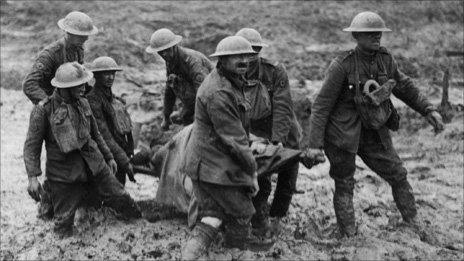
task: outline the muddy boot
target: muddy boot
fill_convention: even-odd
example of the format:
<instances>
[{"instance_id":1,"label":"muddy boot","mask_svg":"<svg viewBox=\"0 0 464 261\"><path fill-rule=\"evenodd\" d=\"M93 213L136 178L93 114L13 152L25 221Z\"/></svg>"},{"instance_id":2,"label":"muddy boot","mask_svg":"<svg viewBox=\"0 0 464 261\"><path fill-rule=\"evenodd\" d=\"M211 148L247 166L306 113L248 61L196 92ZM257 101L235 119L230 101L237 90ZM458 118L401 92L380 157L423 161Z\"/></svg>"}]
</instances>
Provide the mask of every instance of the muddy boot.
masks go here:
<instances>
[{"instance_id":1,"label":"muddy boot","mask_svg":"<svg viewBox=\"0 0 464 261\"><path fill-rule=\"evenodd\" d=\"M411 187L408 181L405 179L395 183L391 185L393 197L397 207L401 214L403 219L407 223L412 223L416 221L417 211L414 198Z\"/></svg>"},{"instance_id":2,"label":"muddy boot","mask_svg":"<svg viewBox=\"0 0 464 261\"><path fill-rule=\"evenodd\" d=\"M274 243L272 239L266 238L259 238L251 233L251 224L249 223L241 224L233 221L228 223L225 227L224 246L226 248L237 248L241 250L262 251L266 251L270 249Z\"/></svg>"},{"instance_id":3,"label":"muddy boot","mask_svg":"<svg viewBox=\"0 0 464 261\"><path fill-rule=\"evenodd\" d=\"M271 236L276 237L277 237L280 235L282 227L281 220L283 218L279 217L271 217L270 220L270 228Z\"/></svg>"},{"instance_id":4,"label":"muddy boot","mask_svg":"<svg viewBox=\"0 0 464 261\"><path fill-rule=\"evenodd\" d=\"M41 200L38 207L38 213L37 217L44 220L49 220L53 219L54 215L54 212L51 198L50 185L48 181L49 180L45 180L43 184L43 192L41 195Z\"/></svg>"},{"instance_id":5,"label":"muddy boot","mask_svg":"<svg viewBox=\"0 0 464 261\"><path fill-rule=\"evenodd\" d=\"M356 235L355 214L353 204L353 189L349 187L341 185L336 183L336 187L333 199L335 214L336 214L337 222L341 236L352 237Z\"/></svg>"},{"instance_id":6,"label":"muddy boot","mask_svg":"<svg viewBox=\"0 0 464 261\"><path fill-rule=\"evenodd\" d=\"M260 202L255 204L256 213L253 216L251 220L252 228L252 233L257 236L260 237L270 237L270 227L268 215L268 206L267 202Z\"/></svg>"},{"instance_id":7,"label":"muddy boot","mask_svg":"<svg viewBox=\"0 0 464 261\"><path fill-rule=\"evenodd\" d=\"M191 233L190 237L181 252L181 260L196 260L206 254L208 249L212 242L215 238L218 232L218 229L206 224L199 222L195 226Z\"/></svg>"}]
</instances>

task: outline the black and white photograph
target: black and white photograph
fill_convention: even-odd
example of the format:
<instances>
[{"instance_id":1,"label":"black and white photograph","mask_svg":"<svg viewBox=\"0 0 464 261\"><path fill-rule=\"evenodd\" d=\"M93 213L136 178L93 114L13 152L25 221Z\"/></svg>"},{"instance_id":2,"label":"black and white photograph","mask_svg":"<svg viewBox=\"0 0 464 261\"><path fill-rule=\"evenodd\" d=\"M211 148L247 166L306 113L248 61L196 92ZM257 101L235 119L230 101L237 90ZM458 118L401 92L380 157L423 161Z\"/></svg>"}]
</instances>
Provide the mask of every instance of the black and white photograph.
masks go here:
<instances>
[{"instance_id":1,"label":"black and white photograph","mask_svg":"<svg viewBox=\"0 0 464 261\"><path fill-rule=\"evenodd\" d=\"M0 260L427 260L464 260L464 1L395 1L391 0L325 1L238 1L167 1L119 0L110 1L0 0L0 140Z\"/></svg>"}]
</instances>

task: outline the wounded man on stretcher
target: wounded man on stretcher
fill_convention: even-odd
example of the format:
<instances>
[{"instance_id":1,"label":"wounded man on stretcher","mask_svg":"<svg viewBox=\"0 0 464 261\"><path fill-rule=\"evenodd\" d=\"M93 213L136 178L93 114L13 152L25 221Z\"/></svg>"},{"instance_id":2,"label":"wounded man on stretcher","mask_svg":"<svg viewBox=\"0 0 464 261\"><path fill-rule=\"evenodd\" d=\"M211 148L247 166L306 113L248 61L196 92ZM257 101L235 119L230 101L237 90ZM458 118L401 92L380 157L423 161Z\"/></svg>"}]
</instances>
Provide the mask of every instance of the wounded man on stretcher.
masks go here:
<instances>
[{"instance_id":1,"label":"wounded man on stretcher","mask_svg":"<svg viewBox=\"0 0 464 261\"><path fill-rule=\"evenodd\" d=\"M181 169L182 163L187 156L185 153L185 149L189 140L193 125L188 125L175 135L164 146L152 148L150 152L141 152L133 156L134 171L152 176L159 177L158 189L153 203L167 208L165 209L174 208L181 213L187 213L189 227L195 224L198 211L197 206L197 202L193 194L192 181ZM290 149L270 144L267 140L251 135L250 139L252 151L258 166L258 177L265 175L271 175L287 165L300 160L306 167L310 168L313 164L301 155L304 154L299 150ZM147 213L145 209L146 218L150 220L149 216L157 213ZM140 201L140 207L144 210L144 203ZM141 166L149 166L149 168L139 167Z\"/></svg>"}]
</instances>

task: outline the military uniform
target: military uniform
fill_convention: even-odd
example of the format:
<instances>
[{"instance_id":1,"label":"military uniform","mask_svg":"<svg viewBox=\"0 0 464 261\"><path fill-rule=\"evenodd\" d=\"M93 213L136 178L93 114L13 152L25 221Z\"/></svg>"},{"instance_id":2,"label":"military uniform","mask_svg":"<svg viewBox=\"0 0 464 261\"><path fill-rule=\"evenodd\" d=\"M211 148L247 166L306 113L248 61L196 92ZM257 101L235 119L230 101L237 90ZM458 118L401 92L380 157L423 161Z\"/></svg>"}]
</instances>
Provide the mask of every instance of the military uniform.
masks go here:
<instances>
[{"instance_id":1,"label":"military uniform","mask_svg":"<svg viewBox=\"0 0 464 261\"><path fill-rule=\"evenodd\" d=\"M212 64L206 56L199 52L188 48L178 46L173 50L176 50L175 57L173 60L166 61L167 77L168 80L164 96L164 107L163 111L165 119L169 119L177 96L182 102L183 106L180 115L180 119L185 126L193 122L193 118L195 106L195 100L196 92L206 76L210 73L213 68Z\"/></svg>"},{"instance_id":2,"label":"military uniform","mask_svg":"<svg viewBox=\"0 0 464 261\"><path fill-rule=\"evenodd\" d=\"M247 113L250 107L243 94L244 82L219 68L214 70L208 75L198 91L195 108L195 119L191 136L187 146L185 154L190 156L185 160L183 169L192 180L195 195L199 204L199 220L203 217L213 217L226 221L226 234L244 234L248 223L255 212L249 191L253 184L253 176L257 167L249 145L248 136L249 120Z\"/></svg>"},{"instance_id":3,"label":"military uniform","mask_svg":"<svg viewBox=\"0 0 464 261\"><path fill-rule=\"evenodd\" d=\"M363 86L367 80L373 79L381 85L393 78L398 83L391 92L397 97L422 115L426 115L434 109L432 105L419 91L413 84L412 80L402 73L392 55L383 47L373 54L367 54L358 48L348 51L336 58L329 66L323 85L313 105L310 121L309 148L323 148L330 163L330 175L335 181L334 206L339 226L342 231L354 228L355 217L352 199L353 197L355 165L355 156L359 155L366 165L383 178L391 185L394 199L399 210L405 220L410 220L416 216L416 208L412 189L406 178L407 172L393 146L388 128L396 129L398 117L395 108L385 125L378 129L367 129L362 122L354 100L357 86ZM356 84L356 79L360 80Z\"/></svg>"},{"instance_id":4,"label":"military uniform","mask_svg":"<svg viewBox=\"0 0 464 261\"><path fill-rule=\"evenodd\" d=\"M245 95L252 105L252 109L250 110L251 128L250 132L260 137L266 138L275 144L282 143L284 147L295 149L299 149L299 145L301 134L301 128L294 113L287 74L283 65L258 57L257 60L250 62L248 71L246 77L250 84L245 90ZM272 217L283 217L287 213L296 184L299 164L296 161L281 168L278 173L278 180L274 198L271 207L269 215ZM272 189L270 176L263 176L259 178L259 184L260 190L257 195L253 200L255 207L257 211L257 215L253 222L255 226L259 226L258 220L262 220L267 213L267 201Z\"/></svg>"},{"instance_id":5,"label":"military uniform","mask_svg":"<svg viewBox=\"0 0 464 261\"><path fill-rule=\"evenodd\" d=\"M44 99L52 94L55 88L51 85L50 81L54 76L56 71L59 66L67 62L71 62L76 61L83 65L84 53L82 48L72 46L67 43L63 37L62 39L58 40L44 48L39 54L34 63L31 71L25 78L23 82L23 91L28 98L35 104Z\"/></svg>"},{"instance_id":6,"label":"military uniform","mask_svg":"<svg viewBox=\"0 0 464 261\"><path fill-rule=\"evenodd\" d=\"M123 102L113 95L110 88L103 87L96 84L92 90L87 96L92 111L97 121L99 131L108 146L116 161L118 166L118 171L116 176L121 183L125 185L127 168L130 162L130 158L134 153L134 144L131 129L131 120Z\"/></svg>"},{"instance_id":7,"label":"military uniform","mask_svg":"<svg viewBox=\"0 0 464 261\"><path fill-rule=\"evenodd\" d=\"M51 198L55 214L55 231L60 232L68 230L72 227L74 215L77 208L82 202L87 193L89 188L95 189L105 204L116 209L128 217L140 217L140 211L134 201L112 174L108 166L105 162L114 159L98 130L97 124L86 99L82 98L74 105L65 103L56 91L50 98L46 98L33 108L30 118L30 122L27 136L24 147L24 158L27 174L31 177L40 176L42 172L40 166L40 157L43 141L45 141L47 156L45 173L49 183Z\"/></svg>"}]
</instances>

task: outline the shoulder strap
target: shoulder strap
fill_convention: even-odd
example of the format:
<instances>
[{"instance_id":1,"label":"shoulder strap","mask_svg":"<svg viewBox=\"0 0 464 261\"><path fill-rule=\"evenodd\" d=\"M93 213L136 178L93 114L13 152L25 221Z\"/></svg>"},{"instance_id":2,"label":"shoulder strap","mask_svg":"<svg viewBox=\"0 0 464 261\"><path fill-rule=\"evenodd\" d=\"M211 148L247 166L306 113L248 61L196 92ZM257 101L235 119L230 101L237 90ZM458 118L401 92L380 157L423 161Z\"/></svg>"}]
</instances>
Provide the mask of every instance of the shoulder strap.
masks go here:
<instances>
[{"instance_id":1,"label":"shoulder strap","mask_svg":"<svg viewBox=\"0 0 464 261\"><path fill-rule=\"evenodd\" d=\"M361 93L359 83L359 76L358 59L358 54L356 50L354 52L355 70L355 80L356 96L361 96Z\"/></svg>"}]
</instances>

